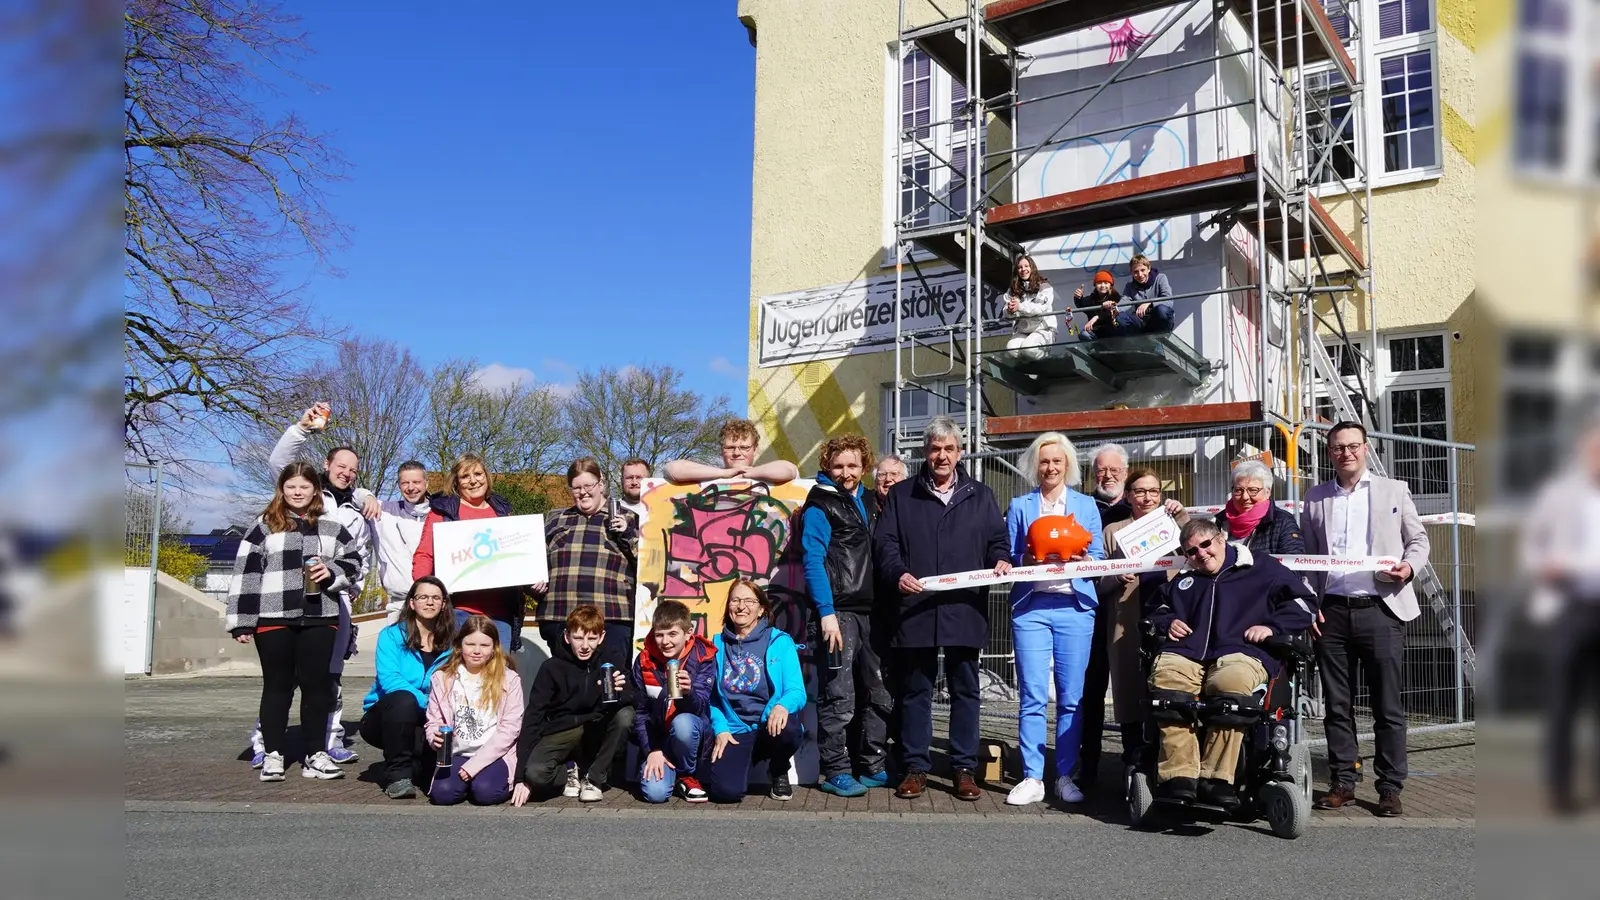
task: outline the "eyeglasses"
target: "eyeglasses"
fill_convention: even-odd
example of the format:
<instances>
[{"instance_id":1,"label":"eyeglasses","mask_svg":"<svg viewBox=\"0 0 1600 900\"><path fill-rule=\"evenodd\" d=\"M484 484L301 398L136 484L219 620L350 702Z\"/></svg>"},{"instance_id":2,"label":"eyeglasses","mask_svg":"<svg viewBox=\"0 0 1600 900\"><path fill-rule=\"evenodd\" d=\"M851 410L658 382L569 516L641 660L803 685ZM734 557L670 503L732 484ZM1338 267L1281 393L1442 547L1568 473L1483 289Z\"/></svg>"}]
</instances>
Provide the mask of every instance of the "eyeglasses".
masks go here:
<instances>
[{"instance_id":1,"label":"eyeglasses","mask_svg":"<svg viewBox=\"0 0 1600 900\"><path fill-rule=\"evenodd\" d=\"M1259 486L1251 488L1236 487L1232 489L1232 497L1243 497L1247 496L1253 499L1258 498L1265 493L1265 489Z\"/></svg>"},{"instance_id":2,"label":"eyeglasses","mask_svg":"<svg viewBox=\"0 0 1600 900\"><path fill-rule=\"evenodd\" d=\"M1129 491L1132 496L1139 497L1160 497L1162 493L1161 488L1140 488Z\"/></svg>"},{"instance_id":3,"label":"eyeglasses","mask_svg":"<svg viewBox=\"0 0 1600 900\"><path fill-rule=\"evenodd\" d=\"M576 496L591 496L599 494L602 490L602 486L599 482L586 485L571 485L570 490Z\"/></svg>"},{"instance_id":4,"label":"eyeglasses","mask_svg":"<svg viewBox=\"0 0 1600 900\"><path fill-rule=\"evenodd\" d=\"M1183 548L1182 552L1185 557L1194 558L1202 550L1209 548L1214 542L1216 538L1210 538L1190 547Z\"/></svg>"},{"instance_id":5,"label":"eyeglasses","mask_svg":"<svg viewBox=\"0 0 1600 900\"><path fill-rule=\"evenodd\" d=\"M1119 467L1095 467L1094 471L1095 477L1114 476L1124 475L1127 470Z\"/></svg>"},{"instance_id":6,"label":"eyeglasses","mask_svg":"<svg viewBox=\"0 0 1600 900\"><path fill-rule=\"evenodd\" d=\"M1329 450L1332 455L1356 455L1360 449L1365 446L1365 442L1356 442L1338 445L1330 445Z\"/></svg>"},{"instance_id":7,"label":"eyeglasses","mask_svg":"<svg viewBox=\"0 0 1600 900\"><path fill-rule=\"evenodd\" d=\"M755 598L751 597L749 598L730 598L727 604L729 608L740 607L751 607L760 608L760 602Z\"/></svg>"}]
</instances>

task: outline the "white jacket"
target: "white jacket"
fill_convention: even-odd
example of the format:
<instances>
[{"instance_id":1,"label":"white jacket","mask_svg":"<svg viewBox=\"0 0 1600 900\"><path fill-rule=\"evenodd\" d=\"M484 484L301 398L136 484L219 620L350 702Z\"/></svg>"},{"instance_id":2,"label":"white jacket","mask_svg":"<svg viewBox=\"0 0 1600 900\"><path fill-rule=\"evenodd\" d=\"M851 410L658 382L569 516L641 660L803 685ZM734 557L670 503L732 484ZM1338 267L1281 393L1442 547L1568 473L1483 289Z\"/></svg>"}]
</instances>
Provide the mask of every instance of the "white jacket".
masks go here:
<instances>
[{"instance_id":1,"label":"white jacket","mask_svg":"<svg viewBox=\"0 0 1600 900\"><path fill-rule=\"evenodd\" d=\"M1014 334L1030 334L1039 333L1047 336L1047 344L1057 330L1057 319L1054 308L1055 298L1053 287L1046 282L1037 293L1013 296L1009 291L1002 296L1002 305L1006 307L1013 298L1019 301L1016 312L1005 312L1006 317L1015 320Z\"/></svg>"},{"instance_id":2,"label":"white jacket","mask_svg":"<svg viewBox=\"0 0 1600 900\"><path fill-rule=\"evenodd\" d=\"M370 532L359 506L360 498L354 496L350 504L339 505L331 492L324 485L323 496L325 516L337 520L354 538L360 565L350 588L340 593L340 621L330 670L337 674L342 672L344 658L351 636L350 618L356 601L364 588L370 568L371 546ZM274 477L295 459L310 435L296 423L290 425L271 452L268 463Z\"/></svg>"},{"instance_id":3,"label":"white jacket","mask_svg":"<svg viewBox=\"0 0 1600 900\"><path fill-rule=\"evenodd\" d=\"M413 583L412 574L413 557L422 534L428 508L425 503L420 515L402 499L386 501L382 504L382 513L378 519L369 523L377 553L381 584L389 596L389 609L398 611Z\"/></svg>"}]
</instances>

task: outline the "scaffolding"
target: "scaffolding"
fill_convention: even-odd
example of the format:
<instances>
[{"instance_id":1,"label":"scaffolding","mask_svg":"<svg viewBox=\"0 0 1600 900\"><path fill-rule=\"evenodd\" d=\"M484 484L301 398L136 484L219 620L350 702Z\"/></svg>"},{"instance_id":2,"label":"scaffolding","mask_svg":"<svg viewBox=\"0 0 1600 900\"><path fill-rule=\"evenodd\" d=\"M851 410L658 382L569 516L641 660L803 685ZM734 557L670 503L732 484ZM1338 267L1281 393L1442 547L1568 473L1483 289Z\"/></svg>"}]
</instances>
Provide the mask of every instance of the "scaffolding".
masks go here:
<instances>
[{"instance_id":1,"label":"scaffolding","mask_svg":"<svg viewBox=\"0 0 1600 900\"><path fill-rule=\"evenodd\" d=\"M1137 225L1176 216L1204 216L1223 233L1239 225L1250 235L1247 281L1163 299L1243 296L1256 344L1220 367L1253 365L1254 395L1230 398L1251 404L1262 424L1316 421L1319 409L1377 427L1374 305L1367 129L1355 127L1364 82L1343 42L1359 39L1359 24L1339 0L1124 0L967 0L964 11L947 15L936 0L898 0L899 61L919 52L941 66L961 88L964 101L933 122L908 120L906 91L897 91L895 164L902 201L894 216L895 306L893 433L901 445L913 438L902 431L902 392L915 389L945 399L964 429L967 452L987 450L986 417L994 411L985 384L998 378L1020 393L1054 373L1069 373L1115 390L1150 373L1173 372L1197 386L1219 366L1172 336L1147 335L1076 344L1073 329L1049 349L1052 365L1020 379L1000 362L981 298L1004 290L1026 242L1093 229ZM1022 197L1018 178L1035 155L1099 135L1161 124L1162 120L1124 122L1105 130L1071 129L1079 116L1110 88L1184 70L1215 73L1216 103L1177 117L1236 115L1248 122L1248 151L1151 175L1118 178L1033 198ZM1099 26L1127 27L1133 17L1164 10L1159 26L1133 43L1099 82L1031 97L1020 89L1033 44ZM962 277L963 314L933 327L908 328L902 318L904 291L918 283L928 290L929 267L951 265ZM1175 25L1205 14L1215 37L1208 53L1171 62L1146 59ZM1071 101L1075 109L1045 124L1043 139L1023 144L1018 124L1037 103ZM1220 97L1224 63L1247 68L1250 86L1241 98ZM1361 231L1358 247L1328 208L1338 207ZM1362 311L1370 338L1361 348L1353 331ZM1224 47L1224 27L1243 44ZM1331 359L1323 339L1333 341L1341 364ZM919 165L908 165L907 147L914 149ZM930 178L929 168L944 169L946 178Z\"/></svg>"}]
</instances>

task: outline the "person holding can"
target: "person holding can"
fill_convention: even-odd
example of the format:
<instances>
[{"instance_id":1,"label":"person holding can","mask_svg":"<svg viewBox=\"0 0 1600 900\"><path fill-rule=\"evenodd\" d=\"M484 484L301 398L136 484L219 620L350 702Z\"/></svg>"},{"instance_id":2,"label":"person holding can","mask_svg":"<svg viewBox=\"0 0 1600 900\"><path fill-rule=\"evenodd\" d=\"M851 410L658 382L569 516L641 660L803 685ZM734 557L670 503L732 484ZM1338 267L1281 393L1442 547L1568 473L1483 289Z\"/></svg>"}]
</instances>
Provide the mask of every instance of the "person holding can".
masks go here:
<instances>
[{"instance_id":1,"label":"person holding can","mask_svg":"<svg viewBox=\"0 0 1600 900\"><path fill-rule=\"evenodd\" d=\"M703 738L710 728L709 717L716 670L716 646L693 632L694 624L688 607L678 600L660 600L652 618L651 632L633 665L632 685L635 709L634 738L644 759L639 777L642 796L649 803L666 803L675 792L688 803L706 803L709 797L696 776Z\"/></svg>"},{"instance_id":2,"label":"person holding can","mask_svg":"<svg viewBox=\"0 0 1600 900\"><path fill-rule=\"evenodd\" d=\"M571 462L565 476L574 500L573 506L544 514L549 579L532 587L539 598L537 612L540 633L546 644L552 647L562 641L567 615L580 605L595 605L603 613L608 643L631 644L633 635L633 597L637 559L635 542L640 533L638 516L629 510L610 508L603 470L593 457L584 457Z\"/></svg>"},{"instance_id":3,"label":"person holding can","mask_svg":"<svg viewBox=\"0 0 1600 900\"><path fill-rule=\"evenodd\" d=\"M632 689L624 672L629 665L627 646L605 639L605 621L599 608L583 604L567 615L562 641L551 645L551 656L535 675L519 741L518 782L512 791L512 806L520 807L533 795L549 796L557 792L585 803L600 802L609 784L616 759L632 728L635 714Z\"/></svg>"},{"instance_id":4,"label":"person holding can","mask_svg":"<svg viewBox=\"0 0 1600 900\"><path fill-rule=\"evenodd\" d=\"M765 591L753 581L741 578L730 590L725 611L723 632L712 641L717 650L717 681L710 716L715 738L705 768L704 785L711 800L720 803L739 802L747 792L752 762L766 760L769 779L769 797L784 802L794 797L789 772L793 757L800 748L803 735L799 714L807 699L796 645L788 633L769 625L770 605Z\"/></svg>"},{"instance_id":5,"label":"person holding can","mask_svg":"<svg viewBox=\"0 0 1600 900\"><path fill-rule=\"evenodd\" d=\"M838 796L855 797L888 783L886 768L888 727L893 704L883 676L886 630L873 628L876 585L872 555L872 531L877 521L877 505L868 503L861 478L874 465L870 445L861 435L844 435L827 440L821 454L822 469L807 497L802 516L802 544L805 582L818 616L821 642L817 720L821 777L819 789ZM858 734L855 748L850 747L850 732Z\"/></svg>"},{"instance_id":6,"label":"person holding can","mask_svg":"<svg viewBox=\"0 0 1600 900\"><path fill-rule=\"evenodd\" d=\"M425 730L431 747L444 751L427 793L434 805L453 805L469 799L475 805L502 804L511 794L524 708L521 680L511 666L500 642L500 630L494 620L475 614L468 617L454 640L450 664L432 674Z\"/></svg>"}]
</instances>

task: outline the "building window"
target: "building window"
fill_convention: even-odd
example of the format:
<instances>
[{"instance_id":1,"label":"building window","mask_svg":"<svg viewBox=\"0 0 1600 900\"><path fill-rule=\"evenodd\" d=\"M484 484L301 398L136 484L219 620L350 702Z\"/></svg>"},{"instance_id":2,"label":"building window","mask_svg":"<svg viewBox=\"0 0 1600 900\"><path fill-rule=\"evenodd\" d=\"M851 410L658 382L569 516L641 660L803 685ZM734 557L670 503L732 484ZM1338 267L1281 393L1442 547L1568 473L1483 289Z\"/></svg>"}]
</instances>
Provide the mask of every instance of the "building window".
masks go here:
<instances>
[{"instance_id":1,"label":"building window","mask_svg":"<svg viewBox=\"0 0 1600 900\"><path fill-rule=\"evenodd\" d=\"M1443 386L1412 389L1391 389L1388 398L1390 424L1389 429L1393 434L1443 441L1449 439L1449 418L1448 389ZM1447 448L1404 441L1394 441L1391 451L1391 475L1408 483L1414 495L1437 495L1450 493Z\"/></svg>"},{"instance_id":2,"label":"building window","mask_svg":"<svg viewBox=\"0 0 1600 900\"><path fill-rule=\"evenodd\" d=\"M1342 75L1331 68L1308 73L1306 77L1309 102L1306 112L1307 134L1311 144L1310 157L1306 162L1312 182L1318 184L1332 183L1339 179L1354 181L1357 175L1355 138L1358 116L1352 114L1352 96Z\"/></svg>"},{"instance_id":3,"label":"building window","mask_svg":"<svg viewBox=\"0 0 1600 900\"><path fill-rule=\"evenodd\" d=\"M1523 49L1517 59L1515 156L1518 166L1527 169L1562 170L1567 155L1568 81L1567 63L1564 58L1532 49Z\"/></svg>"},{"instance_id":4,"label":"building window","mask_svg":"<svg viewBox=\"0 0 1600 900\"><path fill-rule=\"evenodd\" d=\"M1438 164L1438 135L1432 50L1422 50L1381 59L1380 65L1383 150L1383 173L1433 167Z\"/></svg>"},{"instance_id":5,"label":"building window","mask_svg":"<svg viewBox=\"0 0 1600 900\"><path fill-rule=\"evenodd\" d=\"M970 144L968 96L963 85L923 52L910 47L899 63L899 170L893 179L898 197L897 211L902 227L915 228L957 221L964 215L967 203L969 162ZM890 171L894 171L892 154Z\"/></svg>"},{"instance_id":6,"label":"building window","mask_svg":"<svg viewBox=\"0 0 1600 900\"><path fill-rule=\"evenodd\" d=\"M959 422L965 410L966 385L962 382L930 382L926 388L907 387L901 391L900 399L901 417L899 446L910 448L920 445L922 431L935 416L950 415ZM882 453L895 452L896 443L892 411L894 407L894 388L885 386L881 409L883 413L883 434Z\"/></svg>"},{"instance_id":7,"label":"building window","mask_svg":"<svg viewBox=\"0 0 1600 900\"><path fill-rule=\"evenodd\" d=\"M1385 40L1429 31L1432 26L1432 13L1430 0L1381 0L1377 3L1378 39Z\"/></svg>"},{"instance_id":8,"label":"building window","mask_svg":"<svg viewBox=\"0 0 1600 900\"><path fill-rule=\"evenodd\" d=\"M1440 334L1414 337L1397 337L1389 339L1389 368L1392 373L1410 373L1445 370L1444 336Z\"/></svg>"},{"instance_id":9,"label":"building window","mask_svg":"<svg viewBox=\"0 0 1600 900\"><path fill-rule=\"evenodd\" d=\"M1574 181L1592 181L1600 171L1600 86L1600 71L1600 44L1594 33L1600 22L1593 0L1519 0L1517 7L1515 53L1512 73L1515 132L1513 147L1514 165L1525 174Z\"/></svg>"}]
</instances>

